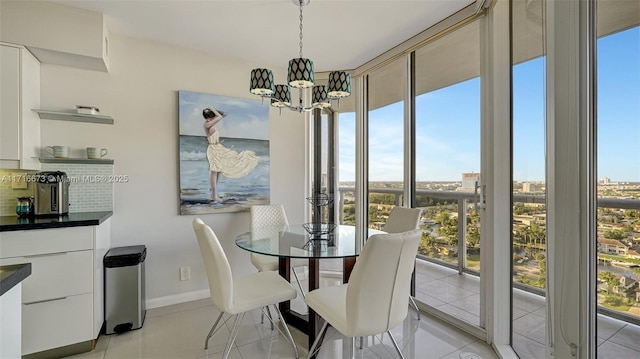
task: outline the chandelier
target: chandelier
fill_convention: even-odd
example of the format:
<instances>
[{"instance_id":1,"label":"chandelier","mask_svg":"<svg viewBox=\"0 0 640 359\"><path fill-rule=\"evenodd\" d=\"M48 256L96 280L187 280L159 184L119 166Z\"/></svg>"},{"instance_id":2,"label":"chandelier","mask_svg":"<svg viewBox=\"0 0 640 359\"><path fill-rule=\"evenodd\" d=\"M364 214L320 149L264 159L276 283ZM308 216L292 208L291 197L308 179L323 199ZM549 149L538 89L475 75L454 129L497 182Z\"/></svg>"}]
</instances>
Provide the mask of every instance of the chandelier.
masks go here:
<instances>
[{"instance_id":1,"label":"chandelier","mask_svg":"<svg viewBox=\"0 0 640 359\"><path fill-rule=\"evenodd\" d=\"M255 68L251 72L250 92L263 98L271 99L271 106L288 109L302 113L331 106L331 100L338 100L344 97L350 96L350 74L343 71L333 71L329 73L328 85L316 85L314 79L313 61L303 57L303 7L309 4L310 0L291 0L295 5L299 5L299 57L291 59L288 66L288 84L274 84L274 78L271 70L264 68ZM290 88L297 88L299 92L299 105L292 105Z\"/></svg>"}]
</instances>

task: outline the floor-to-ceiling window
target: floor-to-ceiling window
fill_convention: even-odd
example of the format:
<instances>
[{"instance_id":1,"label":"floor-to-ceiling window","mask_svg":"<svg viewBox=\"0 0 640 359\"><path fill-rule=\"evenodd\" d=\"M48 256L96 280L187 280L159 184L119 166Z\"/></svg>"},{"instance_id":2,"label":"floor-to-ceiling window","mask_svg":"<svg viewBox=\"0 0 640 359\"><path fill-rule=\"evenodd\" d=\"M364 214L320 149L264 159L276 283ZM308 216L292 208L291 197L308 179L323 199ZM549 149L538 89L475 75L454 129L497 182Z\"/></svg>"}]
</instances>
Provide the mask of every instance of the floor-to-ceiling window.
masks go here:
<instances>
[{"instance_id":1,"label":"floor-to-ceiling window","mask_svg":"<svg viewBox=\"0 0 640 359\"><path fill-rule=\"evenodd\" d=\"M480 212L479 203L481 195L480 150L480 105L481 101L480 70L480 31L479 21L475 21L415 50L415 171L416 195L415 206L423 209L423 220L420 225L423 231L419 254L416 296L421 302L476 326L481 326L480 282L479 278L481 242L480 237ZM438 271L431 270L426 261L444 265L449 268Z\"/></svg>"},{"instance_id":2,"label":"floor-to-ceiling window","mask_svg":"<svg viewBox=\"0 0 640 359\"><path fill-rule=\"evenodd\" d=\"M546 281L546 268L545 143L545 84L546 68L544 28L545 24L545 1L513 0L512 5L512 178L512 259L512 342L514 350L522 358L542 358L545 354L546 307L545 295Z\"/></svg>"},{"instance_id":3,"label":"floor-to-ceiling window","mask_svg":"<svg viewBox=\"0 0 640 359\"><path fill-rule=\"evenodd\" d=\"M640 1L601 1L597 3L597 150L598 201L597 224L597 275L596 292L598 307L598 358L640 358L640 290L638 285L640 271Z\"/></svg>"},{"instance_id":4,"label":"floor-to-ceiling window","mask_svg":"<svg viewBox=\"0 0 640 359\"><path fill-rule=\"evenodd\" d=\"M370 73L368 84L368 162L368 226L372 228L381 229L384 225L392 208L403 203L404 175L404 98L406 83L406 62L404 58L400 58Z\"/></svg>"}]
</instances>

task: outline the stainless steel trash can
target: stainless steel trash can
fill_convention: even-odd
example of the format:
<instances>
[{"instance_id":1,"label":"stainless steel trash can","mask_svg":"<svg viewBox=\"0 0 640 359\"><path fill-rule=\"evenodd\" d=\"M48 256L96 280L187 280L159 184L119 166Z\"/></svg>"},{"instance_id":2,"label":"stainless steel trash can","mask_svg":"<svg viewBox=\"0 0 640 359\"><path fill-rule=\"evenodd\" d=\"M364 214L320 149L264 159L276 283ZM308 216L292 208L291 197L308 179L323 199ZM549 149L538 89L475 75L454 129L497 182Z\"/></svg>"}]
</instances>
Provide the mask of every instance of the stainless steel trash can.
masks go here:
<instances>
[{"instance_id":1,"label":"stainless steel trash can","mask_svg":"<svg viewBox=\"0 0 640 359\"><path fill-rule=\"evenodd\" d=\"M109 250L104 257L104 265L105 301L104 306L106 334L111 334L124 332L142 327L146 313L145 306L145 278L144 261L146 257L146 248L143 244L134 246L116 247Z\"/></svg>"}]
</instances>

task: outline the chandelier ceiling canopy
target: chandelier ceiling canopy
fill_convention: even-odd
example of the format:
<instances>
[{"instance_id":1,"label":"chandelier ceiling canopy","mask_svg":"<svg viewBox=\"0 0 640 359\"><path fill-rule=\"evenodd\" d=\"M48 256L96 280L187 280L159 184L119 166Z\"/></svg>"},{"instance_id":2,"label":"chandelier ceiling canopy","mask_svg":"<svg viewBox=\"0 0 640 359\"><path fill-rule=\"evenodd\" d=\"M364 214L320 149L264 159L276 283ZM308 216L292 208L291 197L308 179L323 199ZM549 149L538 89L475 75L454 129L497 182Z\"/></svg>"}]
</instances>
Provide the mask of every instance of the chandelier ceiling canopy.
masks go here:
<instances>
[{"instance_id":1,"label":"chandelier ceiling canopy","mask_svg":"<svg viewBox=\"0 0 640 359\"><path fill-rule=\"evenodd\" d=\"M272 107L287 108L299 112L307 112L317 108L323 108L331 106L331 100L338 100L343 97L350 96L350 74L343 71L330 71L327 85L316 85L312 59L303 58L303 7L309 4L310 0L291 0L295 5L299 6L299 57L291 59L288 66L287 84L275 84L272 71L265 68L255 68L251 72L250 92L263 98L270 98ZM299 92L299 102L297 106L292 105L290 88L297 88Z\"/></svg>"}]
</instances>

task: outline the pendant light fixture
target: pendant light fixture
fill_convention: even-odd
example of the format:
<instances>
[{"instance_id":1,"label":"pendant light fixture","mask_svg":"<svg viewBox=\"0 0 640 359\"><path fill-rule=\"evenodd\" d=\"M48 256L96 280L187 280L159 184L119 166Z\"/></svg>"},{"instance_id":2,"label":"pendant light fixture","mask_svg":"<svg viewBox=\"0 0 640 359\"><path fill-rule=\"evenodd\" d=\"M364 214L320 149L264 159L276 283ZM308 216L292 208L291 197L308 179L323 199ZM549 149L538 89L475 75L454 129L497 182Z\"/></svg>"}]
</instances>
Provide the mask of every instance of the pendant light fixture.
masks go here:
<instances>
[{"instance_id":1,"label":"pendant light fixture","mask_svg":"<svg viewBox=\"0 0 640 359\"><path fill-rule=\"evenodd\" d=\"M338 100L344 97L350 96L350 74L343 71L336 71L330 72L327 86L315 84L313 61L303 57L303 7L309 4L310 0L291 0L295 5L299 6L299 57L289 60L287 84L274 84L273 74L271 70L264 68L256 68L251 71L250 93L263 97L271 99L271 105L275 107L284 108L299 112L307 112L317 108L323 108L331 106L331 100ZM292 105L290 88L297 88L299 92L299 102L297 106ZM303 99L311 99L310 104L305 105Z\"/></svg>"}]
</instances>

